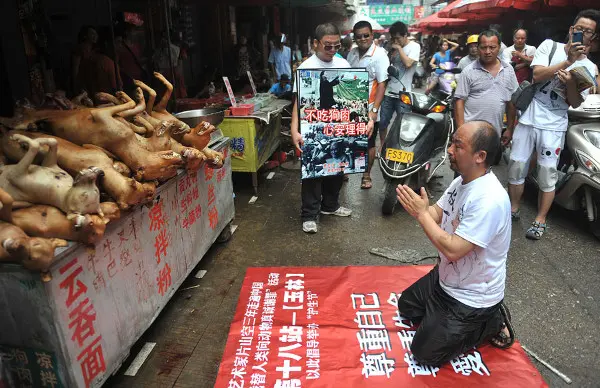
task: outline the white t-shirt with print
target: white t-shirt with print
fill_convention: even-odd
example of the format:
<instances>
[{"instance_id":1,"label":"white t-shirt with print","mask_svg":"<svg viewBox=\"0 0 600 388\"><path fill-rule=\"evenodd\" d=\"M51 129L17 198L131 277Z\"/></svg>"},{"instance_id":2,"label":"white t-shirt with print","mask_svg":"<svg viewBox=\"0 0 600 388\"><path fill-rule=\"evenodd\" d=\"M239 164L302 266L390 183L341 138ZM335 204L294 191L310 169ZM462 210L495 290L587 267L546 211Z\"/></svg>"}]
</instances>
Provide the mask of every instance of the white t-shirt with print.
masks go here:
<instances>
[{"instance_id":1,"label":"white t-shirt with print","mask_svg":"<svg viewBox=\"0 0 600 388\"><path fill-rule=\"evenodd\" d=\"M398 52L393 54L391 59L392 65L396 66L399 70L400 80L394 77L390 77L387 86L386 95L397 98L399 93L404 90L408 92L412 92L412 87L413 77L416 71L417 63L420 58L420 52L421 48L418 43L411 41L402 48L405 54L411 59L416 62L408 69L401 60Z\"/></svg>"},{"instance_id":2,"label":"white t-shirt with print","mask_svg":"<svg viewBox=\"0 0 600 388\"><path fill-rule=\"evenodd\" d=\"M375 100L376 91L380 84L388 80L388 74L387 70L390 65L386 50L373 44L361 58L357 47L352 49L347 56L347 60L352 68L366 68L369 74L369 110L371 109Z\"/></svg>"},{"instance_id":3,"label":"white t-shirt with print","mask_svg":"<svg viewBox=\"0 0 600 388\"><path fill-rule=\"evenodd\" d=\"M532 126L538 129L560 131L566 131L568 126L568 111L569 105L564 98L563 98L552 90L563 85L556 75L552 79L541 85L529 107L522 115L519 121L522 124ZM551 63L549 63L550 55L554 42L548 38L540 45L536 51L531 67L538 66L548 67L566 61L568 57L563 43L558 43ZM567 68L567 70L582 66L586 67L592 76L596 74L596 66L587 57L577 61ZM582 97L586 97L588 93L587 90L582 93Z\"/></svg>"},{"instance_id":4,"label":"white t-shirt with print","mask_svg":"<svg viewBox=\"0 0 600 388\"><path fill-rule=\"evenodd\" d=\"M502 301L504 297L506 274L506 262L511 239L511 210L508 194L492 171L465 185L461 177L456 178L437 203L443 211L441 228L450 234L454 234L474 244L476 248L456 262L450 262L440 251L439 276L440 285L445 292L460 302L474 308L485 308L493 306Z\"/></svg>"},{"instance_id":5,"label":"white t-shirt with print","mask_svg":"<svg viewBox=\"0 0 600 388\"><path fill-rule=\"evenodd\" d=\"M303 62L297 69L319 69L334 68L332 69L341 68L350 68L350 65L346 59L334 56L331 62L326 62L319 59L317 55L313 53L313 55ZM297 82L294 82L293 88L293 92L297 94ZM296 75L293 76L296 77Z\"/></svg>"}]
</instances>

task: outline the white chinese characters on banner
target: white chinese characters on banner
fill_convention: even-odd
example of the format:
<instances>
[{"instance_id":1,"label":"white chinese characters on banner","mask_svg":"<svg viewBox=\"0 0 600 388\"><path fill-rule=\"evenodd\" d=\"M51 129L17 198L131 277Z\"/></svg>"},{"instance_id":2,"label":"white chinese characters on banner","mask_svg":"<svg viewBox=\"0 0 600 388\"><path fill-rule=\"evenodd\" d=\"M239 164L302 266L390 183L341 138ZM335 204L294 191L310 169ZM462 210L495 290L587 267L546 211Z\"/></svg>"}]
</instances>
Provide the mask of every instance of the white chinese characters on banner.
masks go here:
<instances>
[{"instance_id":1,"label":"white chinese characters on banner","mask_svg":"<svg viewBox=\"0 0 600 388\"><path fill-rule=\"evenodd\" d=\"M258 388L267 386L278 387L301 387L303 379L310 380L320 379L319 326L314 318L319 314L318 308L319 303L317 294L305 288L305 275L300 273L290 273L282 274L273 272L268 274L264 282L253 282L244 313L242 326L239 333L232 367L229 373L228 387L243 387ZM273 349L271 345L273 335L277 335L277 347ZM274 327L276 313L278 325Z\"/></svg>"},{"instance_id":2,"label":"white chinese characters on banner","mask_svg":"<svg viewBox=\"0 0 600 388\"><path fill-rule=\"evenodd\" d=\"M440 371L440 368L436 367L422 365L415 360L410 349L416 330L415 325L408 319L401 316L397 309L393 319L396 327L401 328L397 333L404 353L404 361L407 366L407 373L413 377L420 376L429 376L436 377ZM477 350L473 349L472 351L466 354L462 354L450 361L455 373L465 376L469 376L473 373L490 376L490 373L481 356ZM388 303L396 308L401 294L399 293L390 293Z\"/></svg>"},{"instance_id":3,"label":"white chinese characters on banner","mask_svg":"<svg viewBox=\"0 0 600 388\"><path fill-rule=\"evenodd\" d=\"M353 307L356 312L356 316L354 320L359 330L357 337L362 354L360 360L363 365L362 374L366 378L378 376L385 376L389 379L395 368L395 359L387 357L386 350L391 351L391 344L389 336L382 313L379 298L376 292L366 294L352 294L351 297Z\"/></svg>"}]
</instances>

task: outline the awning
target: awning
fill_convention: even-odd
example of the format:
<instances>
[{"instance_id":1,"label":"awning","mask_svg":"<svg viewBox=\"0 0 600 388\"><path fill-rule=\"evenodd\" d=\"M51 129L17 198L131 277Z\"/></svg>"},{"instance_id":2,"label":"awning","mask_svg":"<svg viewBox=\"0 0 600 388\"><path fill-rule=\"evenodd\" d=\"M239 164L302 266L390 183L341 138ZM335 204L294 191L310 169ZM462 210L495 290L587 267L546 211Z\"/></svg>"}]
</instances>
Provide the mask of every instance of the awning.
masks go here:
<instances>
[{"instance_id":1,"label":"awning","mask_svg":"<svg viewBox=\"0 0 600 388\"><path fill-rule=\"evenodd\" d=\"M511 9L522 10L538 10L542 4L540 0L459 0L449 12L447 16L454 17L461 17L465 18L470 17L475 14L501 14Z\"/></svg>"},{"instance_id":2,"label":"awning","mask_svg":"<svg viewBox=\"0 0 600 388\"><path fill-rule=\"evenodd\" d=\"M497 12L489 11L491 12L485 12L481 11L480 13L468 14L468 20L471 21L478 21L489 20L497 17ZM442 18L450 18L453 16L450 16L451 11L462 3L461 0L458 0L448 5L438 12L438 16ZM466 19L467 17L461 17Z\"/></svg>"},{"instance_id":3,"label":"awning","mask_svg":"<svg viewBox=\"0 0 600 388\"><path fill-rule=\"evenodd\" d=\"M468 20L464 19L454 18L440 18L437 13L428 16L419 20L411 25L411 27L418 28L426 28L433 29L442 27L466 25L468 24Z\"/></svg>"},{"instance_id":4,"label":"awning","mask_svg":"<svg viewBox=\"0 0 600 388\"><path fill-rule=\"evenodd\" d=\"M355 13L353 16L344 22L341 29L345 35L346 34L352 31L355 24L360 21L366 21L370 23L374 32L384 32L387 30L376 21L368 16L359 14L360 13Z\"/></svg>"},{"instance_id":5,"label":"awning","mask_svg":"<svg viewBox=\"0 0 600 388\"><path fill-rule=\"evenodd\" d=\"M595 8L599 6L600 2L597 0L544 0L545 4L552 7L568 7L589 8Z\"/></svg>"}]
</instances>

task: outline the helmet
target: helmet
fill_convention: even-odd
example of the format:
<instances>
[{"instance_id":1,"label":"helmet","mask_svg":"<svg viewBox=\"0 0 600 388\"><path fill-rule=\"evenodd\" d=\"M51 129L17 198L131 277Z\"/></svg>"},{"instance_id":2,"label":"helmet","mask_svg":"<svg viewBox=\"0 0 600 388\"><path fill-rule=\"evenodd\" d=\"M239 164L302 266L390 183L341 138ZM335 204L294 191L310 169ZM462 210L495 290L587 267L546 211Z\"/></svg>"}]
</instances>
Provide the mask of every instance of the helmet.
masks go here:
<instances>
[{"instance_id":1,"label":"helmet","mask_svg":"<svg viewBox=\"0 0 600 388\"><path fill-rule=\"evenodd\" d=\"M478 43L479 35L470 35L467 40L467 44Z\"/></svg>"}]
</instances>

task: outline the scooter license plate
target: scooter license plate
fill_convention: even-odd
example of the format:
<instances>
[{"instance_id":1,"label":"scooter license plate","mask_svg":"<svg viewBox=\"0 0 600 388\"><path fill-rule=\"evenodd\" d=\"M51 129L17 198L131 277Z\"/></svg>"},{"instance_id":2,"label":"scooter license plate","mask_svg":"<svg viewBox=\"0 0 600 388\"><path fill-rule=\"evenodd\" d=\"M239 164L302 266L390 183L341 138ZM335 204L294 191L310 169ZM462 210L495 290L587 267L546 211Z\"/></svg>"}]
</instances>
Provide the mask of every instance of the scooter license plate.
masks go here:
<instances>
[{"instance_id":1,"label":"scooter license plate","mask_svg":"<svg viewBox=\"0 0 600 388\"><path fill-rule=\"evenodd\" d=\"M414 153L401 150L388 148L386 151L386 155L385 158L392 161L401 163L410 164L413 162L414 158Z\"/></svg>"}]
</instances>

